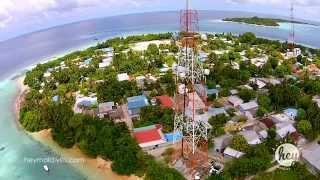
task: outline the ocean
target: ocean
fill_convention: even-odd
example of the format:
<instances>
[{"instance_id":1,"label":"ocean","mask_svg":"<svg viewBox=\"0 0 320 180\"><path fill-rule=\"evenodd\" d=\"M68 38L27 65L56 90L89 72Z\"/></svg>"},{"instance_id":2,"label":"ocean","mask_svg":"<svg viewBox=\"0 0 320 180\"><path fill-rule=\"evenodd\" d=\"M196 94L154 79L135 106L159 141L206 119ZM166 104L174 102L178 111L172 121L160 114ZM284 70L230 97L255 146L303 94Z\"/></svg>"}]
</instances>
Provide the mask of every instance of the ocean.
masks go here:
<instances>
[{"instance_id":1,"label":"ocean","mask_svg":"<svg viewBox=\"0 0 320 180\"><path fill-rule=\"evenodd\" d=\"M26 160L31 158L60 157L55 154L47 147L35 141L21 130L16 125L12 108L17 91L17 87L12 77L23 73L27 69L40 62L54 58L77 49L82 49L112 37L146 33L171 32L179 31L179 17L177 12L162 12L160 13L152 13L128 15L96 19L69 24L36 32L0 42L0 106L1 110L0 119L0 179L12 180L21 179L25 180L60 179L85 179L82 174L67 164L63 163L56 163L50 164L51 172L48 174L42 170L43 163L31 163ZM239 16L246 16L257 15L251 13L229 12L211 12L207 11L200 13L200 30L203 32L217 33L228 32L239 34L250 31L255 33L257 36L286 41L288 38L290 29L288 24L282 22L280 27L267 27L225 22L219 20L224 17ZM320 27L311 25L300 24L296 26L296 42L318 48L320 47Z\"/></svg>"}]
</instances>

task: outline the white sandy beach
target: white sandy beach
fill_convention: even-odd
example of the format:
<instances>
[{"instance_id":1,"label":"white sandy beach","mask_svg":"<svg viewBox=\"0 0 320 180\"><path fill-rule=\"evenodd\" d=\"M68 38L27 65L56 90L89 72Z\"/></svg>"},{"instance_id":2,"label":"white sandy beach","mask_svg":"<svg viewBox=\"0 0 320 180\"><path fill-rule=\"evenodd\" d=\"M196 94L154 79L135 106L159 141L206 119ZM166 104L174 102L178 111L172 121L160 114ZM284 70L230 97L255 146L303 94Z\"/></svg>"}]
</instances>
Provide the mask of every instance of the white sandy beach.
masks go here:
<instances>
[{"instance_id":1,"label":"white sandy beach","mask_svg":"<svg viewBox=\"0 0 320 180\"><path fill-rule=\"evenodd\" d=\"M91 180L136 180L143 179L135 176L121 176L111 171L111 161L106 161L99 157L95 159L87 156L83 153L76 146L72 148L68 149L60 147L52 138L50 130L41 130L43 131L32 133L28 133L32 138L48 147L53 150L56 154L60 155L62 159L69 160L75 160L79 162L75 163L71 163L69 164L80 172L86 177ZM16 79L17 85L19 89L14 106L15 114L18 119L19 116L20 103L23 101L23 97L29 88L23 84L25 76L23 76Z\"/></svg>"}]
</instances>

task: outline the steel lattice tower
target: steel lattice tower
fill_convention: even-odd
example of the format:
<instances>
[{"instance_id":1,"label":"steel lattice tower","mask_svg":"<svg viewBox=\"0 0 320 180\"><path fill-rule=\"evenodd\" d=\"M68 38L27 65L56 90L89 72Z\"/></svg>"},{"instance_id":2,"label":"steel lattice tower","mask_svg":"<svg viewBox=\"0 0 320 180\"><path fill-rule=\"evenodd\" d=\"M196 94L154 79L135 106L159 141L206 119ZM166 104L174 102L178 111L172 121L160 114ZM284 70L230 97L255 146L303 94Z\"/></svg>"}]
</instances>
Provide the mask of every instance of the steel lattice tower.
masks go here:
<instances>
[{"instance_id":1,"label":"steel lattice tower","mask_svg":"<svg viewBox=\"0 0 320 180\"><path fill-rule=\"evenodd\" d=\"M190 162L191 166L197 166L196 160L204 162L202 157L207 157L207 153L200 150L199 147L204 144L207 145L208 130L209 128L205 121L204 123L195 109L196 104L195 99L197 95L195 91L195 84L202 84L205 80L204 70L201 63L199 62L197 52L197 43L199 36L198 32L199 30L199 24L198 11L189 9L189 1L187 0L186 3L186 9L180 11L180 22L181 26L180 41L181 47L177 66L175 70L176 76L177 91L175 95L175 106L174 129L175 133L181 133L183 137L181 144L181 156L185 159Z\"/></svg>"},{"instance_id":2,"label":"steel lattice tower","mask_svg":"<svg viewBox=\"0 0 320 180\"><path fill-rule=\"evenodd\" d=\"M294 16L294 4L293 0L292 0L290 10L290 19L291 23L290 28L289 40L288 44L289 46L289 50L293 53L294 53L295 43L295 31Z\"/></svg>"}]
</instances>

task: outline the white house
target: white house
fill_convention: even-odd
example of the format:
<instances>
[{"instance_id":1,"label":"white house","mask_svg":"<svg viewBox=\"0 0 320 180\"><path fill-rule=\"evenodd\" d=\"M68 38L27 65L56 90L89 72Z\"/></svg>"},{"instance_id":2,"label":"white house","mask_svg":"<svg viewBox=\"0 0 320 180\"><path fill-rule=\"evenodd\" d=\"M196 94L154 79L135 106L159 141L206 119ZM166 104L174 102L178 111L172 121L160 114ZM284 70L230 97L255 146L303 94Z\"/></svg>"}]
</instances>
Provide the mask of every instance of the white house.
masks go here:
<instances>
[{"instance_id":1,"label":"white house","mask_svg":"<svg viewBox=\"0 0 320 180\"><path fill-rule=\"evenodd\" d=\"M239 158L245 154L245 153L238 151L229 147L227 147L224 151L224 153L223 154L228 157L235 158Z\"/></svg>"},{"instance_id":2,"label":"white house","mask_svg":"<svg viewBox=\"0 0 320 180\"><path fill-rule=\"evenodd\" d=\"M251 63L257 67L261 67L266 64L268 60L268 56L261 56L263 57L259 57L251 59Z\"/></svg>"},{"instance_id":3,"label":"white house","mask_svg":"<svg viewBox=\"0 0 320 180\"><path fill-rule=\"evenodd\" d=\"M230 144L232 140L232 135L228 134L227 134L214 138L214 148L216 152L218 152L222 153L225 148L230 145Z\"/></svg>"},{"instance_id":4,"label":"white house","mask_svg":"<svg viewBox=\"0 0 320 180\"><path fill-rule=\"evenodd\" d=\"M309 168L310 169L315 173L319 173L320 171L320 145L318 143L314 143L310 145L309 145L303 149L301 155L303 160L305 161Z\"/></svg>"},{"instance_id":5,"label":"white house","mask_svg":"<svg viewBox=\"0 0 320 180\"><path fill-rule=\"evenodd\" d=\"M251 102L244 103L239 105L239 108L240 112L244 113L248 111L249 112L252 114L255 114L258 109L258 105L259 106L257 102L255 101L249 101Z\"/></svg>"},{"instance_id":6,"label":"white house","mask_svg":"<svg viewBox=\"0 0 320 180\"><path fill-rule=\"evenodd\" d=\"M247 130L245 131L241 131L239 134L243 136L246 140L249 143L247 144L253 145L260 144L261 142L261 141L258 134L255 131L251 130Z\"/></svg>"},{"instance_id":7,"label":"white house","mask_svg":"<svg viewBox=\"0 0 320 180\"><path fill-rule=\"evenodd\" d=\"M276 126L276 128L277 138L280 139L281 139L294 132L296 132L296 130L294 126L292 125L294 124L288 123L278 123L274 125Z\"/></svg>"},{"instance_id":8,"label":"white house","mask_svg":"<svg viewBox=\"0 0 320 180\"><path fill-rule=\"evenodd\" d=\"M127 73L121 73L123 74L118 74L117 77L118 81L124 81L129 80L129 77Z\"/></svg>"},{"instance_id":9,"label":"white house","mask_svg":"<svg viewBox=\"0 0 320 180\"><path fill-rule=\"evenodd\" d=\"M243 100L237 96L229 96L228 101L233 107L237 107L244 102L243 101Z\"/></svg>"},{"instance_id":10,"label":"white house","mask_svg":"<svg viewBox=\"0 0 320 180\"><path fill-rule=\"evenodd\" d=\"M272 122L273 121L275 124L280 123L289 123L293 124L295 123L290 117L283 113L279 113L281 114L277 114L271 115Z\"/></svg>"}]
</instances>

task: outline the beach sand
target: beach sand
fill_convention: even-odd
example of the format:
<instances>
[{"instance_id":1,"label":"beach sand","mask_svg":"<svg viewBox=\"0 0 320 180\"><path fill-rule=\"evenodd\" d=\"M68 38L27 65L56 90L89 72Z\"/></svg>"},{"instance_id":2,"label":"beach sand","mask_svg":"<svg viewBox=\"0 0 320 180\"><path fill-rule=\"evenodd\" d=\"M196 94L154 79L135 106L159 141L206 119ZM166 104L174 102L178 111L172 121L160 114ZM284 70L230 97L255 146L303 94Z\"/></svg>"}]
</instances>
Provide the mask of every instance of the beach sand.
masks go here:
<instances>
[{"instance_id":1,"label":"beach sand","mask_svg":"<svg viewBox=\"0 0 320 180\"><path fill-rule=\"evenodd\" d=\"M90 180L138 180L143 179L136 176L121 176L113 172L111 168L111 162L103 159L99 157L93 158L87 156L81 152L79 148L75 146L72 148L68 149L60 147L52 138L50 130L41 130L43 131L32 133L28 133L33 139L39 142L48 147L57 154L61 156L62 159L69 160L71 160L75 163L68 163L73 167L81 173ZM19 114L20 105L23 100L25 95L29 88L23 84L25 76L23 76L16 79L17 85L19 89L17 97L14 106L15 113L18 124L21 127L18 120Z\"/></svg>"}]
</instances>

